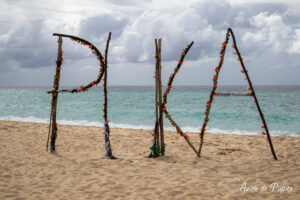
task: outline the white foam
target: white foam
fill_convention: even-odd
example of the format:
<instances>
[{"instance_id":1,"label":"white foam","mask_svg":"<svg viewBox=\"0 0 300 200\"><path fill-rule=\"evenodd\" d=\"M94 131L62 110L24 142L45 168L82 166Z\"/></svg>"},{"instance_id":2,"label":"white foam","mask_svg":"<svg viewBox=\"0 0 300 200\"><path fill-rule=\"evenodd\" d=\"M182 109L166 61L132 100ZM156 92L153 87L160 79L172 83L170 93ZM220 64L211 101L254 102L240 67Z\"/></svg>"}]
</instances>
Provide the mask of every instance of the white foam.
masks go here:
<instances>
[{"instance_id":1,"label":"white foam","mask_svg":"<svg viewBox=\"0 0 300 200\"><path fill-rule=\"evenodd\" d=\"M152 130L153 128L153 126L139 125L124 124L110 123L110 127L113 128L120 128L127 129L142 130Z\"/></svg>"},{"instance_id":2,"label":"white foam","mask_svg":"<svg viewBox=\"0 0 300 200\"><path fill-rule=\"evenodd\" d=\"M88 126L103 127L103 122L98 121L76 120L69 120L63 119L61 120L57 120L58 125L59 124L65 125ZM2 116L4 117L0 117L0 120L9 121L25 122L42 123L49 123L49 119L42 118L38 118L33 116L26 117L6 116ZM225 134L248 135L261 135L259 131L255 131L233 130L226 130L215 128L210 128L208 127L206 132L216 134ZM110 123L110 127L113 128L129 129L140 130L152 130L154 127L154 123L153 126L141 125L135 125L124 123L123 124L117 123ZM300 135L294 132L284 131L272 131L270 132L271 136L284 136L299 137ZM201 128L200 126L198 127L192 127L186 126L188 127L182 127L182 131L184 132L199 133ZM173 127L165 127L165 130L170 131L175 131L177 130Z\"/></svg>"},{"instance_id":3,"label":"white foam","mask_svg":"<svg viewBox=\"0 0 300 200\"><path fill-rule=\"evenodd\" d=\"M33 116L25 117L8 116L2 116L4 117L0 117L0 120L9 121L25 122L43 123L49 123L49 119L47 119L37 118Z\"/></svg>"}]
</instances>

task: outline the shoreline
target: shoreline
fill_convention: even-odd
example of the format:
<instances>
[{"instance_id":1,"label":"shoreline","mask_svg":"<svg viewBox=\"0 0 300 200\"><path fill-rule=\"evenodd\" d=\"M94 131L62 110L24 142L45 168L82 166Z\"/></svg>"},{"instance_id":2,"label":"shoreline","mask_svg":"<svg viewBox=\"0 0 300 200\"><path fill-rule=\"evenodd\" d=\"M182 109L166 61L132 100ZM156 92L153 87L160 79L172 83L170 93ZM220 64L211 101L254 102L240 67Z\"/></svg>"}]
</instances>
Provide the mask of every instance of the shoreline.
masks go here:
<instances>
[{"instance_id":1,"label":"shoreline","mask_svg":"<svg viewBox=\"0 0 300 200\"><path fill-rule=\"evenodd\" d=\"M166 156L155 159L145 158L150 154L151 138L151 131L114 128L111 129L111 141L113 153L118 159L114 160L104 159L105 151L102 128L67 125L58 125L57 153L53 154L46 152L46 143L49 124L22 122L0 121L0 160L0 199L156 199L296 199L300 197L299 185L300 181L300 149L299 144L300 138L287 136L271 137L279 161L275 161L270 153L269 147L265 147L265 138L260 136L218 134L206 134L201 158L197 158L195 154L185 142L183 138L176 133L167 131L165 135L166 147ZM198 134L189 134L192 143L197 145L199 141ZM273 189L270 185L277 183L278 189ZM261 191L263 185L267 187L266 191Z\"/></svg>"},{"instance_id":2,"label":"shoreline","mask_svg":"<svg viewBox=\"0 0 300 200\"><path fill-rule=\"evenodd\" d=\"M261 136L260 131L256 131L234 130L224 130L216 128L208 128L208 132L204 133L207 134L215 134L234 135L238 135ZM58 120L57 123L59 125L71 126L94 127L103 128L103 124L99 122L83 120ZM120 129L148 131L152 131L154 126L146 125L140 125L120 124L110 123L110 128L113 129ZM13 119L4 119L0 117L0 121L8 122L27 123L32 123L49 124L49 119L43 119L32 117L32 119L30 120L31 117L23 118L19 117L19 121L17 116L14 121ZM271 137L300 137L300 134L294 133L295 132L281 131L270 131ZM200 132L200 128L190 127L181 127L184 133L198 134ZM176 129L173 127L164 127L164 130L170 132L176 132ZM89 125L77 124L80 123L85 123ZM278 135L279 133L283 134L287 134L285 135ZM33 121L35 120L41 120L39 121Z\"/></svg>"}]
</instances>

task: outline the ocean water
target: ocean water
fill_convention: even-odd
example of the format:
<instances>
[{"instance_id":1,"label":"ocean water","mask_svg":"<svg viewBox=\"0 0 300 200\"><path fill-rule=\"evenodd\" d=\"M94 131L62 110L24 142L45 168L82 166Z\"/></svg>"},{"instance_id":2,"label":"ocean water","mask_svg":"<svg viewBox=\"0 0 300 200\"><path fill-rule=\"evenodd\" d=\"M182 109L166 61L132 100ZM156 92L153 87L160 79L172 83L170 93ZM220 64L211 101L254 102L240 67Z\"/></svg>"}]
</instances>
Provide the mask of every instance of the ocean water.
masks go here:
<instances>
[{"instance_id":1,"label":"ocean water","mask_svg":"<svg viewBox=\"0 0 300 200\"><path fill-rule=\"evenodd\" d=\"M144 129L149 130L153 129L155 116L154 97L154 87L135 86L125 87L113 86L109 87L108 100L108 114L111 127L121 128ZM300 86L254 86L261 107L267 122L271 136L300 136ZM207 131L215 133L228 133L254 135L260 134L261 130L261 121L256 106L253 102L253 97L220 97L216 96L213 102ZM44 87L36 88L0 88L0 120L6 120L26 122L32 122L49 123L51 95L45 92L52 89ZM91 126L103 126L102 112L103 96L103 89L100 85L87 92L75 94L64 93L59 95L57 114L57 119L59 124ZM181 126L184 131L193 132L199 132L203 122L206 101L208 100L211 86L175 86L168 97L167 109L177 123ZM225 86L218 88L218 92L246 92L246 86ZM167 130L175 130L165 118L164 124Z\"/></svg>"}]
</instances>

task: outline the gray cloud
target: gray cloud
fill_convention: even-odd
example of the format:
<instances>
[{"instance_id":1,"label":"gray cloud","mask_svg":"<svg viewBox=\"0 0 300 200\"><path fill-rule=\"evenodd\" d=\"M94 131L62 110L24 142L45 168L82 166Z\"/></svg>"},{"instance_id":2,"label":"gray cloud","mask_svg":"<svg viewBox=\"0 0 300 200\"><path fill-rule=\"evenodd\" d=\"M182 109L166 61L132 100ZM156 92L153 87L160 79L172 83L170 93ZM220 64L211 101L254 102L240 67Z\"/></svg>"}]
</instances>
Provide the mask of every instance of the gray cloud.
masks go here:
<instances>
[{"instance_id":1,"label":"gray cloud","mask_svg":"<svg viewBox=\"0 0 300 200\"><path fill-rule=\"evenodd\" d=\"M208 24L212 25L215 29L219 30L220 29L224 29L228 28L228 24L229 18L232 8L231 4L228 1L212 0L209 1L207 0L204 1L196 2L189 7L193 8L198 13L200 17L205 19L206 21L207 19Z\"/></svg>"},{"instance_id":2,"label":"gray cloud","mask_svg":"<svg viewBox=\"0 0 300 200\"><path fill-rule=\"evenodd\" d=\"M189 59L196 60L207 56L211 57L217 55L221 44L224 39L227 28L232 27L237 36L238 45L245 47L244 56L250 56L261 55L267 49L271 50L275 53L287 52L293 42L296 35L295 29L290 23L283 23L287 12L290 18L294 14L288 11L288 5L275 3L263 4L232 5L226 1L221 1L215 0L213 1L203 1L190 4L188 7L175 7L179 10L167 12L160 10L147 9L133 21L126 26L122 34L118 40L118 46L114 48L116 57L120 56L120 60L125 57L128 62L151 61L153 53L153 38L158 37L163 38L164 42L163 56L166 61L176 60L181 49L192 40L196 41ZM281 50L280 46L279 41L283 42ZM287 37L289 34L294 37ZM263 25L258 24L263 23Z\"/></svg>"},{"instance_id":3,"label":"gray cloud","mask_svg":"<svg viewBox=\"0 0 300 200\"><path fill-rule=\"evenodd\" d=\"M112 31L112 37L109 58L111 66L118 66L118 70L112 70L112 82L116 78L115 83L122 84L122 78L114 73L122 71L125 83L126 70L121 69L133 66L144 78L148 75L138 68L147 64L148 68L144 72L149 72L149 65L153 64L154 44L154 38L163 38L163 44L162 50L164 65L168 74L179 57L181 51L192 39L195 43L187 57L187 71L185 75L190 78L189 82L200 83L194 75L193 70L200 72L199 67L204 74L213 70L206 68L216 65L221 44L224 40L227 28L232 27L235 33L239 48L247 63L255 71L261 70L265 73L269 73L271 78L257 80L263 84L271 82L286 83L282 77L294 77L295 73L299 72L300 36L300 26L299 21L300 13L292 4L278 3L255 3L233 4L228 1L216 0L211 1L207 0L199 1L188 0L184 2L175 0L171 3L154 0L147 3L139 3L135 0L129 1L113 0L115 1L103 1L97 4L93 1L89 2L91 12L84 9L81 4L61 3L55 0L47 9L41 5L39 1L32 1L34 6L30 8L20 1L2 1L4 6L1 10L0 29L0 69L2 78L9 73L21 73L22 69L27 69L54 66L57 53L57 38L52 36L52 32L57 32L76 35L93 43L103 52L108 32ZM64 65L68 70L72 66L76 67L76 73L86 74L87 77L95 77L95 73L99 67L93 56L89 50L69 40L64 40L63 46L66 61ZM232 53L228 51L226 63L236 67ZM19 11L10 16L9 9L14 5L18 5ZM139 78L133 78L130 83L139 83ZM36 70L35 74L45 72L48 70ZM201 78L208 81L207 75ZM58 11L56 4L61 6ZM224 81L230 83L230 78ZM152 79L145 79L148 83ZM92 72L86 71L93 68ZM67 72L72 74L72 69Z\"/></svg>"},{"instance_id":4,"label":"gray cloud","mask_svg":"<svg viewBox=\"0 0 300 200\"><path fill-rule=\"evenodd\" d=\"M123 31L124 27L128 22L128 20L124 19L119 19L121 20L116 19L111 15L103 15L99 16L91 17L81 21L79 28L79 35L83 37L84 38L98 39L104 37L102 36L107 36L108 32L112 32L114 37L114 38L118 38L121 34Z\"/></svg>"},{"instance_id":5,"label":"gray cloud","mask_svg":"<svg viewBox=\"0 0 300 200\"><path fill-rule=\"evenodd\" d=\"M14 63L21 67L31 68L37 67L48 66L53 63L53 59L50 58L55 58L55 54L56 50L55 48L56 44L49 40L49 36L52 37L43 31L43 20L37 20L32 22L29 24L25 24L10 31L0 41L1 48L0 58L0 62L1 66L5 66Z\"/></svg>"},{"instance_id":6,"label":"gray cloud","mask_svg":"<svg viewBox=\"0 0 300 200\"><path fill-rule=\"evenodd\" d=\"M121 0L110 0L110 3L118 5L129 5L130 6L141 3L139 0L125 0L127 1Z\"/></svg>"}]
</instances>

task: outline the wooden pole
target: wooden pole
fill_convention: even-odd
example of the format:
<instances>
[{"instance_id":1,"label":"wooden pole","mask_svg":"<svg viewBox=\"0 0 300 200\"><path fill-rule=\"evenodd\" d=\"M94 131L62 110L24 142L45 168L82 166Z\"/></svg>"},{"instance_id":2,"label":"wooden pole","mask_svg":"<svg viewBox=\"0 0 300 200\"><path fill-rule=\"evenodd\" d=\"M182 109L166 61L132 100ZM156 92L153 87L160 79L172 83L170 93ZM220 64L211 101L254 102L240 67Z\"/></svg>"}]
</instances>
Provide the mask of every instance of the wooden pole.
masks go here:
<instances>
[{"instance_id":1,"label":"wooden pole","mask_svg":"<svg viewBox=\"0 0 300 200\"><path fill-rule=\"evenodd\" d=\"M47 152L49 147L49 143L51 131L52 123L52 105L51 107L50 113L49 126L48 137L47 137L46 152Z\"/></svg>"},{"instance_id":2,"label":"wooden pole","mask_svg":"<svg viewBox=\"0 0 300 200\"><path fill-rule=\"evenodd\" d=\"M158 63L157 65L158 59L158 54L157 43L157 39L155 39L156 52L155 55L156 62L155 73L155 109L156 123L158 120L158 105L157 101L158 97L158 84L157 86L158 73L157 69Z\"/></svg>"},{"instance_id":3,"label":"wooden pole","mask_svg":"<svg viewBox=\"0 0 300 200\"><path fill-rule=\"evenodd\" d=\"M206 129L206 126L209 120L209 118L208 118L210 113L211 105L213 101L216 89L217 89L217 84L219 73L219 71L223 64L223 62L227 45L225 45L221 51L222 52L219 63L218 67L216 69L220 69L215 72L217 73L216 74L214 80L214 86L211 92L209 101L207 101L211 103L208 103L206 108L205 117L201 130L200 134L199 132L200 139L200 143L198 153L199 157L201 154L201 152L204 141L204 133ZM229 39L229 32L227 32L226 37L225 43L227 44Z\"/></svg>"},{"instance_id":4,"label":"wooden pole","mask_svg":"<svg viewBox=\"0 0 300 200\"><path fill-rule=\"evenodd\" d=\"M254 99L256 105L260 116L263 124L266 131L267 136L271 151L275 160L277 160L277 157L274 149L266 122L263 114L259 104L251 81L247 71L243 62L243 60L238 49L236 44L236 40L233 32L231 28L228 28L228 33L229 31L231 35L233 40L234 48L237 53L239 60L244 72L249 84L249 86L252 92Z\"/></svg>"},{"instance_id":5,"label":"wooden pole","mask_svg":"<svg viewBox=\"0 0 300 200\"><path fill-rule=\"evenodd\" d=\"M169 120L173 126L175 126L176 129L179 134L184 137L186 141L196 154L198 155L198 153L195 148L191 143L187 135L182 132L180 128L175 122L172 118L167 111L165 106L167 103L167 97L172 87L172 83L175 77L175 76L179 71L183 63L185 57L188 52L194 43L195 42L192 42L182 51L180 59L177 65L174 69L174 71L169 78L168 86L165 91L163 95L163 101L161 105L161 111L163 111L166 115L166 116ZM160 122L163 117L163 115L160 115L159 120ZM156 126L158 126L158 123L156 123Z\"/></svg>"},{"instance_id":6,"label":"wooden pole","mask_svg":"<svg viewBox=\"0 0 300 200\"><path fill-rule=\"evenodd\" d=\"M62 36L59 36L58 41L58 52L57 59L56 63L57 63L55 79L54 84L54 93L52 93L52 98L51 105L52 103L51 110L51 119L52 125L51 130L52 128L51 137L50 150L51 152L55 152L55 143L57 135L57 131L56 114L58 97L58 93L56 92L59 88L60 78L60 71L62 63ZM51 126L51 123L50 124ZM47 142L48 144L48 141Z\"/></svg>"},{"instance_id":7,"label":"wooden pole","mask_svg":"<svg viewBox=\"0 0 300 200\"><path fill-rule=\"evenodd\" d=\"M105 61L103 62L105 62L104 75L104 85L103 83L104 89L104 120L106 124L107 122L108 117L107 114L107 65L108 67L107 62L107 56L108 52L109 44L111 38L111 34L110 32L107 40L107 42L105 52L105 58L104 56Z\"/></svg>"},{"instance_id":8,"label":"wooden pole","mask_svg":"<svg viewBox=\"0 0 300 200\"><path fill-rule=\"evenodd\" d=\"M156 85L155 94L155 98L156 116L155 133L155 147L154 145L155 153L155 157L159 156L159 144L160 146L159 139L160 131L158 126L159 122L159 105L158 100L159 96L158 94L159 90L158 86L159 87L158 83L159 77L159 56L158 43L157 39L155 39L156 55L156 60L155 77L156 75L155 82L155 87Z\"/></svg>"},{"instance_id":9,"label":"wooden pole","mask_svg":"<svg viewBox=\"0 0 300 200\"><path fill-rule=\"evenodd\" d=\"M160 135L160 151L161 155L165 155L165 149L164 138L163 121L162 101L162 88L161 73L162 69L161 60L161 47L162 39L159 39L158 46L158 61L159 59L158 66L158 91L159 95L158 99L159 111L160 111L159 113L160 117L159 115Z\"/></svg>"},{"instance_id":10,"label":"wooden pole","mask_svg":"<svg viewBox=\"0 0 300 200\"><path fill-rule=\"evenodd\" d=\"M169 120L173 125L176 129L177 133L184 137L184 138L190 147L191 147L198 157L199 157L198 153L196 149L192 143L190 141L187 135L183 133L183 132L179 126L177 124L172 118L170 114L169 114L167 110L164 111L166 115Z\"/></svg>"},{"instance_id":11,"label":"wooden pole","mask_svg":"<svg viewBox=\"0 0 300 200\"><path fill-rule=\"evenodd\" d=\"M110 141L110 137L109 139L110 132L108 118L108 112L107 105L108 101L107 94L108 93L107 88L107 79L108 57L108 53L109 45L111 37L111 32L110 32L108 37L105 51L105 55L104 60L105 64L104 71L104 122L105 120L104 125L105 141L106 153L106 157L110 158L111 159L115 159L115 158L112 154L111 146Z\"/></svg>"},{"instance_id":12,"label":"wooden pole","mask_svg":"<svg viewBox=\"0 0 300 200\"><path fill-rule=\"evenodd\" d=\"M147 157L152 158L154 158L159 156L159 126L158 128L159 117L158 110L159 112L158 99L158 62L159 62L158 57L158 44L157 39L154 40L155 44L155 82L155 101L154 99L155 107L155 126L153 132L153 137L150 155Z\"/></svg>"}]
</instances>

